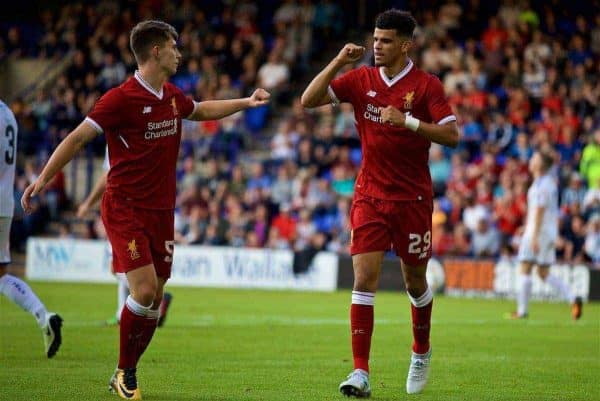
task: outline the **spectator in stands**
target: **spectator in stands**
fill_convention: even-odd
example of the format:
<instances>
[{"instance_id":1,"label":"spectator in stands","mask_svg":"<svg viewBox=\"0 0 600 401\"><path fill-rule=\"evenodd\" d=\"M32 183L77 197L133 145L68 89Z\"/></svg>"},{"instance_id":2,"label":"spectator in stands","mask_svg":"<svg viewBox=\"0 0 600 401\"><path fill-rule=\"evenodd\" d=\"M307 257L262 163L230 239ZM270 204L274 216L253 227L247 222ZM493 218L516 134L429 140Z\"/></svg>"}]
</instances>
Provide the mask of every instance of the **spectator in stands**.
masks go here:
<instances>
[{"instance_id":1,"label":"spectator in stands","mask_svg":"<svg viewBox=\"0 0 600 401\"><path fill-rule=\"evenodd\" d=\"M488 258L497 256L500 249L501 242L499 234L495 227L494 227L489 223L487 218L480 218L477 224L476 230L472 232L471 241L471 254L477 258L484 257L482 258L489 257Z\"/></svg>"},{"instance_id":2,"label":"spectator in stands","mask_svg":"<svg viewBox=\"0 0 600 401\"><path fill-rule=\"evenodd\" d=\"M600 183L600 128L594 130L592 142L589 143L584 147L579 168L582 175L587 181L588 188L598 188Z\"/></svg>"}]
</instances>

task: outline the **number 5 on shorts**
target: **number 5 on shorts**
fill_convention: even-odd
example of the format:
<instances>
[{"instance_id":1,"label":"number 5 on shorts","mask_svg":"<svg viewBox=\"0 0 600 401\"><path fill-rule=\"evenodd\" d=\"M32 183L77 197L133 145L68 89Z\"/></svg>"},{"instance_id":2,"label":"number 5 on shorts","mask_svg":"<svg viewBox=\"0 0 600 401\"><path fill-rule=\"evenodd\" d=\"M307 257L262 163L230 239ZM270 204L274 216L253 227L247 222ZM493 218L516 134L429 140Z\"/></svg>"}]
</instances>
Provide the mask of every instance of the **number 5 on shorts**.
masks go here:
<instances>
[{"instance_id":1,"label":"number 5 on shorts","mask_svg":"<svg viewBox=\"0 0 600 401\"><path fill-rule=\"evenodd\" d=\"M172 256L174 251L174 241L170 240L172 241L165 241L165 248L168 254L168 255L165 256L164 261L168 263L171 263L173 259L172 260Z\"/></svg>"}]
</instances>

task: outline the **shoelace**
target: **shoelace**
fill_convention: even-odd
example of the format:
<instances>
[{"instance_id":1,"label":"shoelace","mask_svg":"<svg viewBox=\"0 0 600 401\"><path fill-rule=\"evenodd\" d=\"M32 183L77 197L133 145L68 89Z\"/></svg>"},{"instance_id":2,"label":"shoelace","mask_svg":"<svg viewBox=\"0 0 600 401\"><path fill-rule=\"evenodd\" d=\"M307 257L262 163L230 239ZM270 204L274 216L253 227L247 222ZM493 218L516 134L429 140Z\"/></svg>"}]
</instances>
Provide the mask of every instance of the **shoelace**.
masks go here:
<instances>
[{"instance_id":1,"label":"shoelace","mask_svg":"<svg viewBox=\"0 0 600 401\"><path fill-rule=\"evenodd\" d=\"M367 377L359 372L353 372L349 374L347 378L349 379L354 378L358 379L362 384L365 387L367 387L368 381Z\"/></svg>"},{"instance_id":2,"label":"shoelace","mask_svg":"<svg viewBox=\"0 0 600 401\"><path fill-rule=\"evenodd\" d=\"M125 369L124 372L124 378L125 386L126 384L128 390L133 390L137 389L136 368L131 368L133 369Z\"/></svg>"},{"instance_id":3,"label":"shoelace","mask_svg":"<svg viewBox=\"0 0 600 401\"><path fill-rule=\"evenodd\" d=\"M422 359L415 359L413 364L412 362L411 367L411 368L409 373L412 379L413 378L419 380L424 380L427 364L428 366L427 361L426 361Z\"/></svg>"}]
</instances>

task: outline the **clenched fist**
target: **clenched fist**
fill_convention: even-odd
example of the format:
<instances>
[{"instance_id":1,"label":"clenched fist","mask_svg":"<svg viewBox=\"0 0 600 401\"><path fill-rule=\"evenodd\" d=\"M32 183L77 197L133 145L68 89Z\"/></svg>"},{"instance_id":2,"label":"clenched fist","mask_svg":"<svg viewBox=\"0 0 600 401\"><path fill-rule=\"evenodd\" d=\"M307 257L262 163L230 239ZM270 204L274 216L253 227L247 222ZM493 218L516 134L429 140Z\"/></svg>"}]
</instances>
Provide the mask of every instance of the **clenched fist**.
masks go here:
<instances>
[{"instance_id":1,"label":"clenched fist","mask_svg":"<svg viewBox=\"0 0 600 401\"><path fill-rule=\"evenodd\" d=\"M353 63L361 59L365 51L365 47L361 46L351 43L347 43L341 50L337 56L336 59L343 64Z\"/></svg>"},{"instance_id":2,"label":"clenched fist","mask_svg":"<svg viewBox=\"0 0 600 401\"><path fill-rule=\"evenodd\" d=\"M249 104L250 107L256 107L264 105L268 103L270 97L270 93L262 88L257 88L253 93L249 99L250 103Z\"/></svg>"},{"instance_id":3,"label":"clenched fist","mask_svg":"<svg viewBox=\"0 0 600 401\"><path fill-rule=\"evenodd\" d=\"M404 113L397 109L392 106L388 106L384 108L380 108L380 113L382 123L392 125L392 126L403 127L405 122L406 117Z\"/></svg>"}]
</instances>

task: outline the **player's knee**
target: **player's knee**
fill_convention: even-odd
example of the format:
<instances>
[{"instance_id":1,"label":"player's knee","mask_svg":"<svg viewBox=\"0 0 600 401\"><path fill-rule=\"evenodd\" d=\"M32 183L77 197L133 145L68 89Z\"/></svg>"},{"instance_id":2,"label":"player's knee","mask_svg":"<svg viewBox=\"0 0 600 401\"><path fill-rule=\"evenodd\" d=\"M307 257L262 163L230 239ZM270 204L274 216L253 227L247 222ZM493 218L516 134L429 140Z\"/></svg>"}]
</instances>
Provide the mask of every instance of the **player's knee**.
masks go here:
<instances>
[{"instance_id":1,"label":"player's knee","mask_svg":"<svg viewBox=\"0 0 600 401\"><path fill-rule=\"evenodd\" d=\"M537 270L538 275L541 279L545 281L548 276L549 273L547 269L544 269L538 268L538 272Z\"/></svg>"},{"instance_id":2,"label":"player's knee","mask_svg":"<svg viewBox=\"0 0 600 401\"><path fill-rule=\"evenodd\" d=\"M156 292L157 290L156 285L149 283L141 284L133 291L137 302L143 305L149 305L153 303L156 297Z\"/></svg>"},{"instance_id":3,"label":"player's knee","mask_svg":"<svg viewBox=\"0 0 600 401\"><path fill-rule=\"evenodd\" d=\"M427 286L426 278L424 276L416 275L406 275L405 279L405 283L406 289L412 296L420 296L426 290Z\"/></svg>"},{"instance_id":4,"label":"player's knee","mask_svg":"<svg viewBox=\"0 0 600 401\"><path fill-rule=\"evenodd\" d=\"M355 274L353 290L356 291L371 292L375 292L377 288L378 282L378 278L376 274L371 275L365 274L360 274L356 275Z\"/></svg>"}]
</instances>

